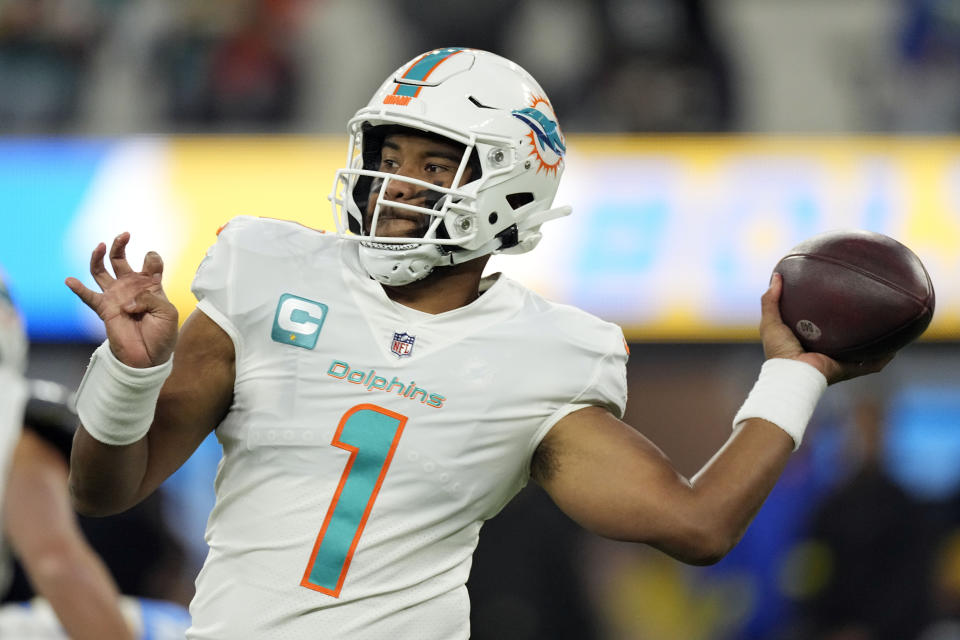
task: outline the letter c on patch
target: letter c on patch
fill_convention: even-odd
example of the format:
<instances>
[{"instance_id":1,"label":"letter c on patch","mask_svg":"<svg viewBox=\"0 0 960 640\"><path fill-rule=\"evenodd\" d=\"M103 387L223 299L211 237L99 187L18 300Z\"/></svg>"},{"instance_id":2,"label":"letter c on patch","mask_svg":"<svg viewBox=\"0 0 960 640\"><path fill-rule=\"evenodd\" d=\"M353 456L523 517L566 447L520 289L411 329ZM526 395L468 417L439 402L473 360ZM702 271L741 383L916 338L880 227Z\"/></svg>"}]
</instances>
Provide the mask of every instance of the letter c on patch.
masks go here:
<instances>
[{"instance_id":1,"label":"letter c on patch","mask_svg":"<svg viewBox=\"0 0 960 640\"><path fill-rule=\"evenodd\" d=\"M272 330L271 336L274 341L309 349L314 349L328 310L327 306L318 302L285 293L279 299Z\"/></svg>"}]
</instances>

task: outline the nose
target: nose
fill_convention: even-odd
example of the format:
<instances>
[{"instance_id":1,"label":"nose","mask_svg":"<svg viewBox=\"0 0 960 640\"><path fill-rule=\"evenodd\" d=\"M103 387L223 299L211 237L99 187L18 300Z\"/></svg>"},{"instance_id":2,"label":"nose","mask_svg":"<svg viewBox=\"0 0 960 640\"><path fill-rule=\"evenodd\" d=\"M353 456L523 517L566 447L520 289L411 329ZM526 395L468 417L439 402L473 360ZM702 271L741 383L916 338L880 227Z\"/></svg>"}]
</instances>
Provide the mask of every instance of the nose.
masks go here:
<instances>
[{"instance_id":1,"label":"nose","mask_svg":"<svg viewBox=\"0 0 960 640\"><path fill-rule=\"evenodd\" d=\"M402 200L408 197L412 191L412 185L402 180L396 179L396 176L402 176L399 172L388 177L385 192L386 197L390 200Z\"/></svg>"},{"instance_id":2,"label":"nose","mask_svg":"<svg viewBox=\"0 0 960 640\"><path fill-rule=\"evenodd\" d=\"M407 172L401 170L392 175L388 180L385 190L386 197L390 200L402 201L411 199L419 189L411 183L397 178L410 177L414 177Z\"/></svg>"}]
</instances>

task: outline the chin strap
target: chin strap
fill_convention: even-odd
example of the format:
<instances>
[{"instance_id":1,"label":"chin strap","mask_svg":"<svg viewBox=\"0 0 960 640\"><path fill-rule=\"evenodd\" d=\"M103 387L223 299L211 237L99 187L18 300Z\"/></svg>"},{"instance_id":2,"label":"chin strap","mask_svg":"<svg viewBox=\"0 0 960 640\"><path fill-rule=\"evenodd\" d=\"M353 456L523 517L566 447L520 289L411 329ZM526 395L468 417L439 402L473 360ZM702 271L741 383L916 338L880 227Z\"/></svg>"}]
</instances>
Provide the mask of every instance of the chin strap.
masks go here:
<instances>
[{"instance_id":1,"label":"chin strap","mask_svg":"<svg viewBox=\"0 0 960 640\"><path fill-rule=\"evenodd\" d=\"M424 278L439 264L443 264L442 253L437 245L420 243L401 250L378 248L361 242L359 249L359 258L362 266L369 275L382 284L393 286L402 286Z\"/></svg>"}]
</instances>

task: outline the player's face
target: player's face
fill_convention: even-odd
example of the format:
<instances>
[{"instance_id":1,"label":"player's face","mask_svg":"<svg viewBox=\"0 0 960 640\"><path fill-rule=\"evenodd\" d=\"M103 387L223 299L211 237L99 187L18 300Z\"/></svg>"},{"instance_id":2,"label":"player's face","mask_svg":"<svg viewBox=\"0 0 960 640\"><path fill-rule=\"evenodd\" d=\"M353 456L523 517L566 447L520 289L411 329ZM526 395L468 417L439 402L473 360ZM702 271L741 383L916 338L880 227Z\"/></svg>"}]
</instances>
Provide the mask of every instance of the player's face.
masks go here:
<instances>
[{"instance_id":1,"label":"player's face","mask_svg":"<svg viewBox=\"0 0 960 640\"><path fill-rule=\"evenodd\" d=\"M464 147L458 143L412 134L392 134L385 138L382 147L379 171L420 180L445 188L451 187L463 155ZM375 232L376 236L419 237L424 235L430 223L428 216L416 212L382 205ZM387 200L431 208L440 197L441 193L399 180L390 180L384 194ZM364 226L369 229L371 222L376 195L382 184L382 180L375 180L371 188L370 204L364 217ZM470 172L468 168L463 183L470 180Z\"/></svg>"}]
</instances>

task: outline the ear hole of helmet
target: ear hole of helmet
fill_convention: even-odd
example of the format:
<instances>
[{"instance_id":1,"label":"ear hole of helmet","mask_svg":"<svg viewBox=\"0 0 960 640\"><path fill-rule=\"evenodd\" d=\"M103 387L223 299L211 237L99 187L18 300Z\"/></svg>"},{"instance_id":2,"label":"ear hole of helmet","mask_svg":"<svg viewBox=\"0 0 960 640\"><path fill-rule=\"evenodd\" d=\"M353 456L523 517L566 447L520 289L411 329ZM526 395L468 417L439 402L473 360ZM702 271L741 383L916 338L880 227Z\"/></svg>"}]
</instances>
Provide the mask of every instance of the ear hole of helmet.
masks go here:
<instances>
[{"instance_id":1,"label":"ear hole of helmet","mask_svg":"<svg viewBox=\"0 0 960 640\"><path fill-rule=\"evenodd\" d=\"M534 195L530 192L523 192L506 195L506 199L509 205L515 210L516 210L528 204L534 200Z\"/></svg>"}]
</instances>

